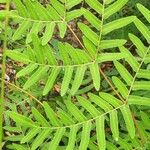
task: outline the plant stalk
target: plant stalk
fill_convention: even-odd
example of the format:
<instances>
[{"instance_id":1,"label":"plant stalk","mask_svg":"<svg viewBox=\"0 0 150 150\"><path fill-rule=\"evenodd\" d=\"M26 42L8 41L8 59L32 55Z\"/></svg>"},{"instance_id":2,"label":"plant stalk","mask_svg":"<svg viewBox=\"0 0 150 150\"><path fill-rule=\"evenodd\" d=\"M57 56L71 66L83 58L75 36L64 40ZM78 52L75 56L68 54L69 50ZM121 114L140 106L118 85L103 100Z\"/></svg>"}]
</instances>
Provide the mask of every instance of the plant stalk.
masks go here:
<instances>
[{"instance_id":1,"label":"plant stalk","mask_svg":"<svg viewBox=\"0 0 150 150\"><path fill-rule=\"evenodd\" d=\"M5 81L6 65L6 56L7 42L8 28L9 16L9 12L10 0L6 0L6 15L5 20L4 24L5 22L4 33L5 31L4 36L3 46L2 55L2 76L1 87L0 102L0 150L2 149L3 135L3 118L5 103Z\"/></svg>"}]
</instances>

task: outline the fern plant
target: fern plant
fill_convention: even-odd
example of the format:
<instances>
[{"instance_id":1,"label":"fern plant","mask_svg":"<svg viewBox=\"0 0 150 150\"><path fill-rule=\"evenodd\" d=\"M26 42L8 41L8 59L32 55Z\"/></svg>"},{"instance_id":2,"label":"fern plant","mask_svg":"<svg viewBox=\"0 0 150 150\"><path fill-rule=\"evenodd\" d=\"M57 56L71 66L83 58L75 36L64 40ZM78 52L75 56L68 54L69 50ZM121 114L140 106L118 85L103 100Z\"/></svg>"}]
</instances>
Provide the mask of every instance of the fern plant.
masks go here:
<instances>
[{"instance_id":1,"label":"fern plant","mask_svg":"<svg viewBox=\"0 0 150 150\"><path fill-rule=\"evenodd\" d=\"M26 0L22 1L18 0L11 1L6 0L7 9L1 12L1 19L4 24L4 46L2 70L1 103L1 134L1 147L9 149L34 150L39 149L43 150L50 149L48 150L63 149L72 150L76 149L83 150L89 149L93 150L114 149L134 149L147 148L149 136L149 129L148 124L150 119L148 109L150 105L150 97L149 93L150 87L150 72L148 68L150 61L149 45L150 41L150 33L149 26L145 25L137 16L128 16L113 20L111 18L127 4L128 0L105 0L101 1L95 0L52 0L44 4L37 1ZM6 61L11 59L19 64L24 64L23 68L19 68L16 75L17 79L16 83L12 83L8 81L4 81ZM132 24L144 38L141 39L133 33L128 33L129 39L111 39L111 35L117 30L121 32L124 27ZM117 75L113 75L110 80L100 66L108 62L112 62L115 70L117 71ZM137 4L137 8L150 24L150 11L141 4ZM77 48L62 39L66 37L70 31L78 43ZM82 33L82 37L78 37L70 24L71 22L76 23L77 19L77 26ZM56 84L60 90L58 90L61 100L56 95L53 107L51 100ZM105 80L111 88L110 92L104 91L100 81ZM14 32L8 38L8 29L9 23L15 24L19 28L11 29ZM13 90L4 95L4 82ZM8 42L22 44L13 48L9 44ZM130 39L132 43L131 48L126 44ZM38 95L34 94L34 90L40 89ZM12 2L14 9L8 9ZM79 20L86 20L87 24ZM129 51L132 47L134 52ZM78 3L81 8L77 7ZM4 96L6 99L4 104ZM2 144L2 137L4 142Z\"/></svg>"}]
</instances>

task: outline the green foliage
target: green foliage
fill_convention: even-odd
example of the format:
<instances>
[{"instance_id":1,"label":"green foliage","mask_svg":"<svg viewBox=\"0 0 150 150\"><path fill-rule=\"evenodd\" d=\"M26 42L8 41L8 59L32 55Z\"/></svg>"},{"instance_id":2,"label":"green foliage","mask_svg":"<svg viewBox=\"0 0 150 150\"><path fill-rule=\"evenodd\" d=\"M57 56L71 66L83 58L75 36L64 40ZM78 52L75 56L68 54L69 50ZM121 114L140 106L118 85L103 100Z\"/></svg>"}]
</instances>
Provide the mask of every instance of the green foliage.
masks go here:
<instances>
[{"instance_id":1,"label":"green foliage","mask_svg":"<svg viewBox=\"0 0 150 150\"><path fill-rule=\"evenodd\" d=\"M150 58L150 29L148 23L150 23L150 10L140 3L135 4L137 9L144 18L144 21L134 15L130 16L114 17L127 4L129 0L106 0L102 2L98 0L53 0L43 3L36 0L33 1L29 0L22 1L18 0L11 1L15 9L8 11L0 11L1 25L6 23L5 17L9 17L9 24L12 31L12 35L8 35L12 42L7 41L7 49L5 53L7 57L6 61L10 60L18 64L16 79L16 83L6 82L11 90L6 91L6 99L4 117L4 148L8 149L25 150L51 150L60 149L73 150L77 149L82 150L99 150L123 149L127 150L136 149L147 149L149 137L150 138L148 125L150 121L149 115L150 97L150 72L149 68ZM120 39L120 36L110 36L118 32L122 32L123 28L128 35L128 39ZM76 46L66 40L69 33L71 33L79 44ZM106 65L108 62L113 66L108 72L108 77L106 71L102 69L102 65ZM78 37L70 23L76 24L81 37ZM127 26L134 26L138 32L133 32L126 30ZM111 89L106 88L102 85L104 80ZM10 43L19 43L12 47L9 45ZM7 35L7 29L5 29L5 35ZM11 25L14 24L15 28Z\"/></svg>"}]
</instances>

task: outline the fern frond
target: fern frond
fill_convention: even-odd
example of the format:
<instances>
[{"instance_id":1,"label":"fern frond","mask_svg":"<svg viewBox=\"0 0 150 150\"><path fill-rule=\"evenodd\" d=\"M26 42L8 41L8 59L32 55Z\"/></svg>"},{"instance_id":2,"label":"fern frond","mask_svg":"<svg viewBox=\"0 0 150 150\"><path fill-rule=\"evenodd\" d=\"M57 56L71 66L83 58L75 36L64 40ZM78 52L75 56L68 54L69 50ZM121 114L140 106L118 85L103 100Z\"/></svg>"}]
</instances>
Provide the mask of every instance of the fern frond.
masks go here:
<instances>
[{"instance_id":1,"label":"fern frond","mask_svg":"<svg viewBox=\"0 0 150 150\"><path fill-rule=\"evenodd\" d=\"M26 127L25 136L21 140L22 143L25 143L36 136L37 137L33 140L31 150L39 147L41 143L45 141L48 145L48 147L53 147L54 150L58 147L60 140L62 140L65 134L69 139L68 144L68 148L70 147L74 148L77 147L80 149L87 149L89 142L90 134L95 127L97 130L96 136L98 141L103 141L102 144L98 142L99 149L106 149L105 128L105 121L107 117L110 117L110 126L113 133L113 136L115 140L119 139L118 117L118 113L119 109L122 113L126 126L131 137L134 138L135 131L130 110L128 106L126 106L120 101L116 98L109 94L104 93L100 93L100 96L95 95L93 94L89 94L89 100L85 99L84 97L78 96L77 99L80 104L80 107L70 101L66 101L65 105L67 109L66 111L59 109L57 113L54 112L47 102L43 102L44 110L46 115L46 119L36 108L32 108L32 113L33 117L30 119L15 112L9 111L8 110L7 115L11 118L19 125ZM80 133L76 133L78 132L82 133L80 138L79 143L75 143L76 137ZM51 142L46 142L51 134ZM70 113L70 117L68 116ZM68 120L67 118L71 118ZM86 140L85 138L86 135Z\"/></svg>"},{"instance_id":2,"label":"fern frond","mask_svg":"<svg viewBox=\"0 0 150 150\"><path fill-rule=\"evenodd\" d=\"M16 7L15 11L10 12L10 16L11 18L16 20L16 19L20 20L21 23L18 28L14 34L12 39L15 41L21 39L23 35L27 35L26 42L26 43L30 43L32 41L31 34L29 33L33 33L37 35L41 30L44 30L43 37L42 45L46 44L50 41L55 29L56 25L58 26L60 32L60 36L62 39L65 35L67 27L67 23L74 19L83 15L84 11L85 10L81 9L71 10L71 8L83 1L82 0L78 1L69 1L63 2L54 0L52 1L45 7L37 1L32 1L28 0L24 2L22 2L18 0L13 0L14 3ZM38 9L38 12L33 10Z\"/></svg>"},{"instance_id":3,"label":"fern frond","mask_svg":"<svg viewBox=\"0 0 150 150\"><path fill-rule=\"evenodd\" d=\"M26 117L15 112L11 111L7 111L6 114L16 122L16 126L23 126L26 128L24 132L24 136L19 140L23 145L32 140L30 144L32 149L38 148L42 147L42 142L49 150L52 146L54 149L58 148L60 141L67 137L68 139L66 145L67 149L71 148L85 149L95 147L98 149L103 149L113 147L116 149L118 146L120 147L132 148L136 146L141 147L138 141L137 137L135 137L135 129L130 109L126 104L124 104L118 99L110 94L105 93L101 92L99 96L91 93L88 94L89 98L90 99L86 99L80 96L76 98L79 101L74 103L70 101L66 101L64 110L58 109L56 114L47 102L43 103L45 115L44 116L36 109L33 106L32 111L32 116ZM118 117L120 117L120 112L121 112L125 122L126 127L129 133L129 136L121 133L119 135L119 130L118 125L119 127ZM107 134L105 132L106 123L108 118L110 119L108 124L107 122L107 127L110 126L113 136L114 140L116 140L117 146L113 146L108 140L106 143L106 138ZM144 126L144 131L148 126L147 121L149 121L149 117L143 112L141 112L141 116L142 120L137 121L142 132ZM91 134L95 128L97 132L94 134L93 141L92 143L92 138L90 138ZM96 139L98 140L97 145L93 145ZM133 144L127 145L129 144L125 145L129 141ZM75 140L78 136L78 141ZM78 106L78 102L81 104Z\"/></svg>"},{"instance_id":4,"label":"fern frond","mask_svg":"<svg viewBox=\"0 0 150 150\"><path fill-rule=\"evenodd\" d=\"M89 10L85 9L74 9L74 7L82 2L82 0L52 0L45 6L41 5L38 1L25 0L27 1L13 0L16 7L16 11L11 11L10 17L18 22L19 26L12 38L14 41L19 40L25 35L27 45L22 49L7 50L5 54L12 59L23 63L25 67L16 74L18 78L22 77L24 79L22 89L27 90L32 88L42 80L42 87L40 90L42 96L46 96L53 88L56 82L59 82L61 96L70 95L67 97L63 97L63 103L58 101L55 108L46 101L40 103L42 108L36 109L40 106L34 105L26 113L26 97L20 98L21 100L24 99L24 105L7 101L6 106L9 110L6 111L5 116L8 125L4 127L5 130L18 133L17 135L7 136L5 140L18 142L8 146L9 149L27 149L32 150L39 149L43 150L47 149L51 150L62 149L72 150L74 149L85 150L89 149L93 150L118 149L132 149L143 146L139 141L146 143L149 137L148 133L149 128L148 126L150 119L147 111L138 112L144 107L145 111L150 105L150 98L145 94L140 94L141 91L150 91L150 71L147 69L150 62L150 31L148 26L144 24L141 20L134 16L130 16L110 21L109 17L113 15L126 4L129 0L106 0L102 3L97 0L85 0L85 3L96 12L96 15ZM79 40L81 44L82 48L74 48L71 44L65 43L55 40L55 44L49 42L53 36L56 26L58 26L60 37L63 38L67 30L68 24L71 20L82 15L83 15L91 25L88 25L78 22L78 26L83 34L83 43ZM114 87L113 92L100 92L99 95L87 92L94 88L99 91L101 86L100 64L107 61L113 61L115 67L118 72L117 76L113 75L112 80ZM136 48L136 54L132 54L125 44L127 40L121 39L109 39L108 34L126 26L133 23L145 40L144 42L135 35L130 33L129 38ZM137 4L138 9L149 23L150 21L149 14L149 10L141 4ZM16 108L23 109L23 115L18 112ZM136 109L135 118L132 112ZM42 36L37 35L41 32ZM36 7L39 11L35 11ZM136 134L136 127L138 131ZM119 47L119 53L117 50Z\"/></svg>"},{"instance_id":5,"label":"fern frond","mask_svg":"<svg viewBox=\"0 0 150 150\"><path fill-rule=\"evenodd\" d=\"M137 91L143 90L148 91L150 90L149 77L149 70L147 70L147 67L143 67L143 66L147 66L149 64L146 62L146 58L149 57L150 47L150 45L148 45L147 46L143 43L141 41L138 37L132 34L129 34L129 36L131 40L136 47L136 51L140 58L140 60L135 56L133 56L131 52L127 49L124 47L120 47L120 49L126 56L125 60L132 69L134 73L135 74L132 74L120 63L116 61L115 60L114 64L119 73L121 77L121 79L117 78L119 77L114 77L112 78L113 82L116 87L118 91L122 96L129 104L142 105L149 106L149 97L141 96L134 92ZM149 44L150 37L149 34L150 31L146 25L145 25L137 18L134 22L137 28L141 33L147 42ZM138 8L147 16L149 12L143 10L146 10L146 8L140 4L137 4ZM147 13L147 14L144 13L148 12Z\"/></svg>"},{"instance_id":6,"label":"fern frond","mask_svg":"<svg viewBox=\"0 0 150 150\"><path fill-rule=\"evenodd\" d=\"M109 22L105 23L107 18L118 11L119 10L129 1L127 0L118 0L115 2L109 5L105 4L108 2L104 0L102 4L96 0L97 1L87 0L86 1L86 3L99 14L100 14L101 18L102 19L100 19L91 13L90 11L86 10L85 11L84 15L87 20L91 25L97 29L96 31L92 29L88 26L82 23L78 23L78 25L80 29L86 38L94 44L96 48L95 57L98 52L103 50L103 44L103 43L107 42L106 43L110 41L104 40L103 40L107 34L120 28L124 27L129 24L133 22L135 20L135 16L131 16L123 18ZM104 48L104 49L118 47L125 44L124 42L123 44L123 40L118 43L118 39L115 39L111 41L110 42L114 42L114 44L112 47L111 45L107 47ZM94 52L89 52L92 53ZM87 49L89 49L88 47ZM109 42L108 44L109 45Z\"/></svg>"},{"instance_id":7,"label":"fern frond","mask_svg":"<svg viewBox=\"0 0 150 150\"><path fill-rule=\"evenodd\" d=\"M73 48L70 44L67 43L63 44L59 42L58 45L58 52L59 53L55 54L55 49L47 44L48 45L42 46L42 40L37 37L38 36L32 35L33 41L33 46L28 45L26 49L22 53L17 50L9 51L7 51L6 55L14 60L22 62L28 64L25 68L21 70L17 73L17 77L18 77L24 76L32 74L31 75L24 85L23 87L25 90L29 88L45 76L49 76L46 80L45 87L43 91L43 95L46 95L53 87L55 82L59 76L60 72L64 72L64 76L62 80L61 93L62 96L66 94L67 93L69 88L70 88L70 93L73 95L75 95L83 81L85 75L89 69L93 80L93 84L97 92L100 88L100 82L99 63L103 63L101 62L116 60L124 58L124 57L125 56L120 53L106 53L98 55L98 56L97 60L93 61L87 53L81 49L77 49ZM120 40L114 41L118 43L116 43L115 44L113 40L105 40L107 41L102 41L102 45L101 45L103 49L111 47L114 47L119 44L121 45L125 43L125 40ZM72 82L72 86L71 88L69 86L71 82ZM73 83L71 78L75 78ZM76 74L72 73L76 70ZM22 58L24 59L19 59Z\"/></svg>"},{"instance_id":8,"label":"fern frond","mask_svg":"<svg viewBox=\"0 0 150 150\"><path fill-rule=\"evenodd\" d=\"M125 57L120 53L103 53L104 50L123 46L127 41L123 39L103 40L103 36L119 28L121 28L129 24L134 21L135 17L133 16L128 17L113 21L105 24L104 20L113 14L112 11L106 11L108 16L105 18L105 9L111 7L111 10L115 9L116 11L113 13L117 12L116 6L119 10L128 1L126 0L123 3L119 0L111 4L105 8L105 1L102 5L99 1L93 2L89 0L85 2L92 8L97 11L102 16L101 20L92 14L88 10L87 16L85 12L85 18L93 25L98 29L99 34L98 34L86 25L82 23L78 23L79 28L83 32L84 36L83 41L85 46L85 50L73 48L70 44L66 44L58 43L58 55L56 51L47 44L53 34L56 25L58 26L60 35L63 38L66 32L67 24L66 18L68 13L74 18L74 15L78 17L77 10L73 10L73 14L69 11L72 7L81 2L81 0L72 2L72 1L61 2L56 0L52 1L45 7L38 2L27 1L24 3L16 0L17 6L18 15L20 15L24 21L14 34L12 38L16 40L25 32L30 28L32 29L27 36L26 41L28 43L32 42L24 52L19 54L25 58L29 58L25 62L29 64L18 76L32 73L33 74L24 85L24 89L28 89L43 77L49 75L43 93L44 96L51 90L62 69L58 68L64 68L65 73L63 74L69 73L68 76L69 80L65 82L64 78L62 82L61 95L63 96L68 91L72 77L74 76L74 80L70 91L71 95L75 95L81 85L87 70L90 70L93 81L93 84L97 92L100 88L100 83L99 64L106 61L111 61L121 59ZM41 29L46 28L42 38L40 39L36 36ZM18 61L19 59L12 57L11 51L7 51L7 56L14 58L13 59ZM39 8L40 12L33 12L32 9L37 6ZM36 63L39 66L33 70L33 65ZM58 73L53 73L55 67L59 70ZM83 9L81 11L81 15L87 10ZM68 73L68 68L72 67ZM78 72L74 75L74 70ZM33 76L36 76L35 80L33 80ZM24 13L28 11L30 12L28 14ZM30 71L27 74L27 69ZM21 6L23 9L19 10ZM39 69L41 73L38 73ZM51 16L48 14L50 12ZM100 51L102 54L99 54ZM46 16L42 18L42 16Z\"/></svg>"}]
</instances>

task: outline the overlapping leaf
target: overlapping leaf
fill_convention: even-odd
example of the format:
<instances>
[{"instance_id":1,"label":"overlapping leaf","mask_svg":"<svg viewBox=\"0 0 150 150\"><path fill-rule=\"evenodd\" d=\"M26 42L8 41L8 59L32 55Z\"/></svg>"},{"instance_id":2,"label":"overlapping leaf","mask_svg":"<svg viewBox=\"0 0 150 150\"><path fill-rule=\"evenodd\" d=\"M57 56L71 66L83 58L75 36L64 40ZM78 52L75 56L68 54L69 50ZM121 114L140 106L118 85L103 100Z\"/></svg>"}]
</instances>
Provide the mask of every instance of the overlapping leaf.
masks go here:
<instances>
[{"instance_id":1,"label":"overlapping leaf","mask_svg":"<svg viewBox=\"0 0 150 150\"><path fill-rule=\"evenodd\" d=\"M55 30L54 30L57 24L60 32L60 36L62 39L65 35L67 27L67 23L75 18L80 17L84 12L84 10L82 9L71 10L71 8L83 1L82 0L61 2L62 1L53 0L46 6L44 6L40 3L37 1L32 1L28 0L24 2L23 2L19 0L13 0L17 13L13 11L12 10L12 14L10 11L10 17L14 19L18 19L20 23L18 28L15 33L14 32L13 39L14 41L19 40L25 35L27 35L26 42L26 43L30 43L32 41L31 34L32 33L37 34L42 30L44 30L43 35L42 45L46 45L51 39ZM39 11L33 11L37 9Z\"/></svg>"},{"instance_id":2,"label":"overlapping leaf","mask_svg":"<svg viewBox=\"0 0 150 150\"><path fill-rule=\"evenodd\" d=\"M125 106L120 100L109 94L102 93L98 96L91 93L89 93L89 98L88 100L83 97L79 96L78 95L77 99L80 104L80 107L76 106L73 102L69 100L65 103L66 107L65 111L59 109L56 114L52 109L46 101L43 104L46 117L43 116L36 108L32 108L33 119L29 119L15 112L7 111L7 115L14 120L17 124L22 126L26 125L26 132L24 136L21 140L21 143L25 143L33 139L31 146L31 149L35 149L41 146L43 142L49 148L54 147L52 148L56 150L63 136L68 137L68 143L67 149L71 148L73 149L78 147L81 150L89 148L90 137L91 131L95 128L97 132L96 133L97 140L99 141L98 144L99 149L106 149L105 128L105 124L106 116L110 118L110 127L112 131L114 139L117 140L119 139L119 130L118 125L119 127L118 116L117 111L121 110L123 118L124 118L126 126L131 138L134 138L135 131L134 126L129 107ZM67 121L71 120L72 124L66 125L66 119L70 116L71 118ZM79 143L76 143L76 136L77 138L80 132L82 134L79 138ZM85 117L85 113L89 113ZM50 142L46 141L50 138ZM111 116L107 116L108 113ZM114 110L117 109L119 110Z\"/></svg>"}]
</instances>

